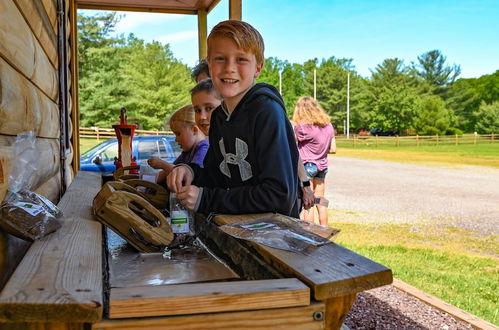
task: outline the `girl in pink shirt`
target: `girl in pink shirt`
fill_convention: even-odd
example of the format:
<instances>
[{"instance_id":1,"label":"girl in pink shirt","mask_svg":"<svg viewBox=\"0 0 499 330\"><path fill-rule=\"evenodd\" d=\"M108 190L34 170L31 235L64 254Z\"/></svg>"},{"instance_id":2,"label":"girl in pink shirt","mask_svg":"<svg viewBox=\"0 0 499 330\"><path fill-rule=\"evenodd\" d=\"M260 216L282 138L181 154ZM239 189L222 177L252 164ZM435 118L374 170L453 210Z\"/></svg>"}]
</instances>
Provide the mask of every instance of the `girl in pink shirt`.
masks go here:
<instances>
[{"instance_id":1,"label":"girl in pink shirt","mask_svg":"<svg viewBox=\"0 0 499 330\"><path fill-rule=\"evenodd\" d=\"M334 136L334 130L329 117L319 103L311 97L300 97L297 102L292 120L295 127L295 132L298 143L299 153L304 164L305 170L311 181L315 197L324 197L325 189L325 179L328 169L328 155L331 144L331 140ZM316 205L320 223L322 225L328 225L327 207L321 205ZM314 209L304 210L304 217L306 221L314 222Z\"/></svg>"}]
</instances>

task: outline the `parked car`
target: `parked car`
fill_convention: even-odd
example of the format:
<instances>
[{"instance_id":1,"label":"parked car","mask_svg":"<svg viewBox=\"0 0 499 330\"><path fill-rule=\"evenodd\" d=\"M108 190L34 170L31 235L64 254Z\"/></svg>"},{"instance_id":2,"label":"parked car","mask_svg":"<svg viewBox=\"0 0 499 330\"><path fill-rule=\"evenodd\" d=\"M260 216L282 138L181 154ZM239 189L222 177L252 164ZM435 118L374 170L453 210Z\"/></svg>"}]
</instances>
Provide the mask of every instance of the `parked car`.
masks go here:
<instances>
[{"instance_id":1,"label":"parked car","mask_svg":"<svg viewBox=\"0 0 499 330\"><path fill-rule=\"evenodd\" d=\"M181 150L180 146L176 143L174 135L138 135L133 138L132 143L132 157L135 157L138 165L150 158L157 157L172 163L180 154ZM116 169L114 163L114 158L118 156L118 139L111 139L101 143L83 154L80 158L80 167L82 171L86 171L99 172L103 174L107 174L111 173Z\"/></svg>"},{"instance_id":2,"label":"parked car","mask_svg":"<svg viewBox=\"0 0 499 330\"><path fill-rule=\"evenodd\" d=\"M370 130L370 134L373 136L393 136L398 135L398 132L394 131L383 131L383 129L379 128L375 128Z\"/></svg>"}]
</instances>

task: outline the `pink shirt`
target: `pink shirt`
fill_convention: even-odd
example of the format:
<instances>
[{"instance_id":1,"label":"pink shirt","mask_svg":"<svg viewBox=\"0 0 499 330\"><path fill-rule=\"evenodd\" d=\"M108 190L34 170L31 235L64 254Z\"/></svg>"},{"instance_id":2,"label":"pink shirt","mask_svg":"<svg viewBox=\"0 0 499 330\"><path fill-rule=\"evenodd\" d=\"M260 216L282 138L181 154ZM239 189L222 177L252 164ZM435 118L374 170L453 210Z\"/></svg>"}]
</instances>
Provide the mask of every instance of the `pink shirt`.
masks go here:
<instances>
[{"instance_id":1,"label":"pink shirt","mask_svg":"<svg viewBox=\"0 0 499 330\"><path fill-rule=\"evenodd\" d=\"M310 162L316 164L318 170L325 170L328 166L328 160L327 156L329 151L332 137L334 137L334 131L333 126L329 124L323 127L309 124L300 124L295 127L295 133L297 138L299 153L302 159L303 163Z\"/></svg>"}]
</instances>

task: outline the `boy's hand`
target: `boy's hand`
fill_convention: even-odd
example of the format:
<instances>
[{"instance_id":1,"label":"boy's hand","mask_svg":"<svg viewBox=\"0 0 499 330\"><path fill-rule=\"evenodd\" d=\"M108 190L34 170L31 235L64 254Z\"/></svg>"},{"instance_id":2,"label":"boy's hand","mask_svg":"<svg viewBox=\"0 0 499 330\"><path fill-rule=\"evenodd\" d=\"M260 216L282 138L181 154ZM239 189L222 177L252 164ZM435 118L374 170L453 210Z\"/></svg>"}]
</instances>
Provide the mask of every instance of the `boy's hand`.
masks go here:
<instances>
[{"instance_id":1,"label":"boy's hand","mask_svg":"<svg viewBox=\"0 0 499 330\"><path fill-rule=\"evenodd\" d=\"M183 206L189 210L193 210L196 204L200 190L197 186L193 185L189 185L181 188L176 194L176 198L180 201Z\"/></svg>"},{"instance_id":2,"label":"boy's hand","mask_svg":"<svg viewBox=\"0 0 499 330\"><path fill-rule=\"evenodd\" d=\"M306 210L310 209L313 205L314 207L314 193L310 186L306 187L302 187L303 195L303 208Z\"/></svg>"},{"instance_id":3,"label":"boy's hand","mask_svg":"<svg viewBox=\"0 0 499 330\"><path fill-rule=\"evenodd\" d=\"M147 160L147 163L152 167L156 169L162 169L164 165L165 161L162 160L158 158L151 158Z\"/></svg>"},{"instance_id":4,"label":"boy's hand","mask_svg":"<svg viewBox=\"0 0 499 330\"><path fill-rule=\"evenodd\" d=\"M167 178L167 185L170 190L177 193L181 191L182 187L191 185L193 178L192 172L190 171L188 167L184 166L181 166L174 168Z\"/></svg>"}]
</instances>

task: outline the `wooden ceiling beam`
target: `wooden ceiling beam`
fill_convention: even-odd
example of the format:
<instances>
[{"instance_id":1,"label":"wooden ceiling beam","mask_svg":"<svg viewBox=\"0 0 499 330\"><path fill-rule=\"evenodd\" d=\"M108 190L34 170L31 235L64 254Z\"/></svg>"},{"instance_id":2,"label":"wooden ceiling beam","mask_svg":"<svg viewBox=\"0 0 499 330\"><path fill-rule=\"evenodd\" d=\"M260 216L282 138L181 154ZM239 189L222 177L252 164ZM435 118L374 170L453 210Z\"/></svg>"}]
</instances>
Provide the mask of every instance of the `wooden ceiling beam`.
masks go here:
<instances>
[{"instance_id":1,"label":"wooden ceiling beam","mask_svg":"<svg viewBox=\"0 0 499 330\"><path fill-rule=\"evenodd\" d=\"M83 9L109 10L146 12L165 13L182 14L197 15L198 10L205 10L208 14L221 0L185 0L181 1L175 0L75 0L78 8Z\"/></svg>"},{"instance_id":2,"label":"wooden ceiling beam","mask_svg":"<svg viewBox=\"0 0 499 330\"><path fill-rule=\"evenodd\" d=\"M193 10L171 9L163 8L141 7L128 7L113 5L108 5L84 4L78 3L78 9L90 9L97 10L120 11L125 11L142 12L161 13L180 14L197 15L198 10Z\"/></svg>"}]
</instances>

